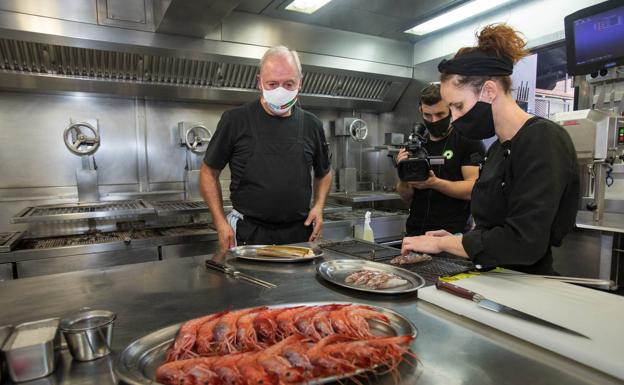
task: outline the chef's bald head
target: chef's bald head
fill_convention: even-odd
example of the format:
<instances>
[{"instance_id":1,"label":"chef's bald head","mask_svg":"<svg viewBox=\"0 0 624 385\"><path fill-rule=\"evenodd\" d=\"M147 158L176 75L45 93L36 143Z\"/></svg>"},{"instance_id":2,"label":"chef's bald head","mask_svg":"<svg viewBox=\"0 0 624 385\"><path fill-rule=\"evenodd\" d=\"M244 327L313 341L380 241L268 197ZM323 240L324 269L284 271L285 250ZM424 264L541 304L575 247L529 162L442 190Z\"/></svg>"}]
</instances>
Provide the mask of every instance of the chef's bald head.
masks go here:
<instances>
[{"instance_id":1,"label":"chef's bald head","mask_svg":"<svg viewBox=\"0 0 624 385\"><path fill-rule=\"evenodd\" d=\"M270 48L266 51L260 61L259 68L261 76L263 71L268 62L273 61L279 61L283 62L288 63L300 78L302 77L302 70L300 61L297 52L288 48L288 47L281 45Z\"/></svg>"}]
</instances>

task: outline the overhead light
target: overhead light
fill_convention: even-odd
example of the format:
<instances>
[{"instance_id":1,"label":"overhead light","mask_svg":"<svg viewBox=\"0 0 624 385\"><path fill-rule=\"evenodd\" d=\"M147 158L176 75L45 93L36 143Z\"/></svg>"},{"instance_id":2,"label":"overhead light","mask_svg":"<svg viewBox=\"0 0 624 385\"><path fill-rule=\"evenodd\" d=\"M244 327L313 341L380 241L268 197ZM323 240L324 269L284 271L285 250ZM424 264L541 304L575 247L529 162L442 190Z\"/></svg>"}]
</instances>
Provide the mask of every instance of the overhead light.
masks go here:
<instances>
[{"instance_id":1,"label":"overhead light","mask_svg":"<svg viewBox=\"0 0 624 385\"><path fill-rule=\"evenodd\" d=\"M309 14L313 13L315 12L326 4L332 0L294 0L287 6L284 8L287 10Z\"/></svg>"},{"instance_id":2,"label":"overhead light","mask_svg":"<svg viewBox=\"0 0 624 385\"><path fill-rule=\"evenodd\" d=\"M509 2L512 0L472 0L472 1L465 3L458 7L437 16L425 22L415 26L404 32L420 36L439 30L487 11Z\"/></svg>"}]
</instances>

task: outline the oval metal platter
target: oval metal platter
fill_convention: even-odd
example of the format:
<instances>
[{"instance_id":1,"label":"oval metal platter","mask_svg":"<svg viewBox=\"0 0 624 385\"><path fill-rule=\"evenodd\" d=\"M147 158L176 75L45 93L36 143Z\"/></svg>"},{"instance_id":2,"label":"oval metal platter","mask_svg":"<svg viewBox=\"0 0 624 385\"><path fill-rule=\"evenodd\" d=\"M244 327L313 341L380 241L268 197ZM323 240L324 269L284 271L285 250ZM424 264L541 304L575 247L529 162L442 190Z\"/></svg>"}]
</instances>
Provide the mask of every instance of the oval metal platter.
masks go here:
<instances>
[{"instance_id":1,"label":"oval metal platter","mask_svg":"<svg viewBox=\"0 0 624 385\"><path fill-rule=\"evenodd\" d=\"M177 333L183 323L179 323L155 331L132 342L120 354L116 361L114 370L121 383L133 385L163 385L155 380L156 369L165 362L166 352L174 341ZM315 302L295 303L272 306L267 308L284 308L300 306L314 306L334 304L349 304L370 306L376 310L386 315L391 322L387 324L377 321L370 321L369 323L372 333L379 336L389 336L409 335L417 338L417 329L413 323L398 313L386 308L363 304L335 301L337 302ZM364 370L338 376L326 377L307 382L306 385L324 384L356 375L365 372Z\"/></svg>"},{"instance_id":2,"label":"oval metal platter","mask_svg":"<svg viewBox=\"0 0 624 385\"><path fill-rule=\"evenodd\" d=\"M315 255L300 257L295 256L289 257L273 257L261 255L257 255L256 250L268 246L266 245L246 245L244 246L239 246L229 249L229 252L239 258L247 260L267 262L286 263L299 262L303 262L312 260L322 256L323 254L322 250L311 248Z\"/></svg>"},{"instance_id":3,"label":"oval metal platter","mask_svg":"<svg viewBox=\"0 0 624 385\"><path fill-rule=\"evenodd\" d=\"M425 280L419 275L408 270L385 264L370 261L354 259L340 259L322 262L317 268L317 273L326 280L334 284L351 289L366 292L381 294L400 294L414 292L425 285ZM348 283L345 282L346 277L351 274L363 270L371 270L394 274L407 282L403 285L385 289L375 289Z\"/></svg>"}]
</instances>

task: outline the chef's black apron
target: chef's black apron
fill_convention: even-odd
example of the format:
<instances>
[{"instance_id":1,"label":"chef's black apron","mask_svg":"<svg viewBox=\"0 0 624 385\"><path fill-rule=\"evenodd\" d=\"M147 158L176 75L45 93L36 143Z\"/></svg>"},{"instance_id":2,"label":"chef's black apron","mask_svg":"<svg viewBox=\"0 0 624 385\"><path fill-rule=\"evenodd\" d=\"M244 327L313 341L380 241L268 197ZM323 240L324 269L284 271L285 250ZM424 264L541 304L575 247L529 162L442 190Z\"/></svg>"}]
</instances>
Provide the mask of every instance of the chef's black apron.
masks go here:
<instances>
[{"instance_id":1,"label":"chef's black apron","mask_svg":"<svg viewBox=\"0 0 624 385\"><path fill-rule=\"evenodd\" d=\"M290 119L297 119L297 137L267 137L261 133L257 115L248 104L246 111L254 140L254 146L233 200L234 208L245 216L237 224L236 238L239 245L252 244L284 244L308 241L313 226L303 226L308 214L312 190L310 166L305 158L303 135L304 123L303 111L294 108Z\"/></svg>"}]
</instances>

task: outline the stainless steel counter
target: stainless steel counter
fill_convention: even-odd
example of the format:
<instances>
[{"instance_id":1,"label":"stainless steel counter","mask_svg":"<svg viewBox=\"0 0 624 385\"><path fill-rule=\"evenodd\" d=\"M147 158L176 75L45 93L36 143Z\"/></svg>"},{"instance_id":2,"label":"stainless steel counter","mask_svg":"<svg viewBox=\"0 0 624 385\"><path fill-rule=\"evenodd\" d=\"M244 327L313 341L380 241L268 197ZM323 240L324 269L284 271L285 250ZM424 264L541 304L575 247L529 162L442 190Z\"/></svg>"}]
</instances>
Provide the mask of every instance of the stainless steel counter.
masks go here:
<instances>
[{"instance_id":1,"label":"stainless steel counter","mask_svg":"<svg viewBox=\"0 0 624 385\"><path fill-rule=\"evenodd\" d=\"M602 220L597 222L593 220L593 212L587 211L579 211L577 214L576 225L580 228L619 233L624 233L624 214L612 213L604 213Z\"/></svg>"},{"instance_id":2,"label":"stainless steel counter","mask_svg":"<svg viewBox=\"0 0 624 385\"><path fill-rule=\"evenodd\" d=\"M114 356L89 363L74 363L67 352L63 350L60 368L47 379L36 384L116 384L112 369L114 357L131 341L159 328L218 310L272 304L308 301L357 301L391 308L411 319L420 332L413 348L423 363L415 370L408 367L402 370L400 383L425 385L432 384L519 384L619 384L623 383L584 366L475 322L458 316L417 299L415 295L397 296L378 296L354 292L334 287L315 277L316 262L299 264L259 264L236 260L231 262L240 270L279 285L274 289L265 289L229 278L204 268L204 257L192 257L37 277L0 283L0 325L57 316L84 306L111 310L117 313L113 342ZM395 384L391 376L384 376L377 379L381 384ZM326 251L325 258L333 258L338 256Z\"/></svg>"}]
</instances>

